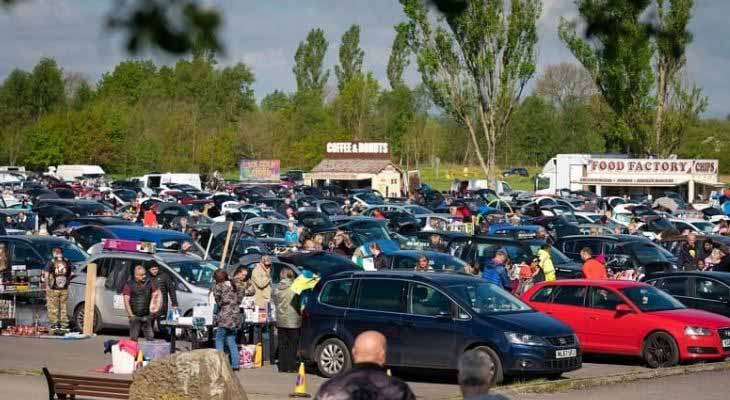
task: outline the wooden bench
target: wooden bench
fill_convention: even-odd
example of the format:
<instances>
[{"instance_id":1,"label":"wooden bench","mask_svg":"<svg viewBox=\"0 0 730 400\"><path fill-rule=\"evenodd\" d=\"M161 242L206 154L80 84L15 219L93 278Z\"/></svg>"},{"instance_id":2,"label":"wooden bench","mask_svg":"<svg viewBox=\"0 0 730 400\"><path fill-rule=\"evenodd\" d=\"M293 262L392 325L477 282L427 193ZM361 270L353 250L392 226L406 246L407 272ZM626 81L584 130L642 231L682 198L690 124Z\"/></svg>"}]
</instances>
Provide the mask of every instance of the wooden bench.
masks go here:
<instances>
[{"instance_id":1,"label":"wooden bench","mask_svg":"<svg viewBox=\"0 0 730 400\"><path fill-rule=\"evenodd\" d=\"M68 398L73 399L77 396L84 398L119 399L129 399L129 391L132 380L123 380L69 375L51 374L47 368L43 368L43 372L48 384L49 396L49 400L59 399L63 400Z\"/></svg>"}]
</instances>

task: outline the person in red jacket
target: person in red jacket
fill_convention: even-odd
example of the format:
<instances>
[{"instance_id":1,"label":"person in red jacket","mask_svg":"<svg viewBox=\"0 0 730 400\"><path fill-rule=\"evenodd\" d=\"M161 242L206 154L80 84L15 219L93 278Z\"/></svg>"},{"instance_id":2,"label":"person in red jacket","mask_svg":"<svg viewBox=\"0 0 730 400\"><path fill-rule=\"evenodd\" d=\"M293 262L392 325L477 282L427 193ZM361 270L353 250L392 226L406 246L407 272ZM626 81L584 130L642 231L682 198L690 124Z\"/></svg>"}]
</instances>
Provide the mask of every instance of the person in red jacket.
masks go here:
<instances>
[{"instance_id":1,"label":"person in red jacket","mask_svg":"<svg viewBox=\"0 0 730 400\"><path fill-rule=\"evenodd\" d=\"M605 266L600 262L593 257L592 249L586 247L581 250L580 254L583 261L582 271L586 279L608 279L607 272Z\"/></svg>"}]
</instances>

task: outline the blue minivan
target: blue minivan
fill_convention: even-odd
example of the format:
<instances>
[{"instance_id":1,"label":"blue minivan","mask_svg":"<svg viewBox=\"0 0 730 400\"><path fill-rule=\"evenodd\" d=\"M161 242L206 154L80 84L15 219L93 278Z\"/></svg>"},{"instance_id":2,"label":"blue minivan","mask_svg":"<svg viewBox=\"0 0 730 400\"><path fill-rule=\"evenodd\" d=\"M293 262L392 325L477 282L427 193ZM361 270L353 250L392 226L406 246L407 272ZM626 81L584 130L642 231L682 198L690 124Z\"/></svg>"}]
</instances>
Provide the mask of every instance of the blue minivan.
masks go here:
<instances>
[{"instance_id":1,"label":"blue minivan","mask_svg":"<svg viewBox=\"0 0 730 400\"><path fill-rule=\"evenodd\" d=\"M387 365L391 367L422 368L456 370L458 357L467 350L478 349L488 354L494 363L494 383L500 383L505 376L536 374L554 377L582 366L582 356L578 339L570 327L547 315L537 312L515 297L483 279L463 274L428 272L375 272L353 271L336 274L323 279L315 288L303 312L301 351L307 361L315 362L322 376L330 377L350 368L352 364L350 352L356 336L365 330L375 330L384 334L388 341Z\"/></svg>"}]
</instances>

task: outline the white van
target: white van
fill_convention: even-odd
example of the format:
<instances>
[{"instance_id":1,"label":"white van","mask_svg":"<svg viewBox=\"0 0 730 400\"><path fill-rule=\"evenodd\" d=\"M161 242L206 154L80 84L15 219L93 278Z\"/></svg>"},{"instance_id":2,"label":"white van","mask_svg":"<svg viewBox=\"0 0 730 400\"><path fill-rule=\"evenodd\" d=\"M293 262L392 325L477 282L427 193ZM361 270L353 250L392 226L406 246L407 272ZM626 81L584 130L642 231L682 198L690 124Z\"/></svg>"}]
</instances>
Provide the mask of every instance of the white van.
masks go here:
<instances>
[{"instance_id":1,"label":"white van","mask_svg":"<svg viewBox=\"0 0 730 400\"><path fill-rule=\"evenodd\" d=\"M77 179L96 178L100 178L105 175L105 171L98 165L59 165L54 171L53 167L49 167L49 172L62 180L67 182L74 181Z\"/></svg>"},{"instance_id":2,"label":"white van","mask_svg":"<svg viewBox=\"0 0 730 400\"><path fill-rule=\"evenodd\" d=\"M162 174L150 174L137 178L142 184L142 188L148 189L167 188L167 184L184 184L192 186L199 190L202 190L202 186L200 176L199 174L189 173L166 173Z\"/></svg>"}]
</instances>

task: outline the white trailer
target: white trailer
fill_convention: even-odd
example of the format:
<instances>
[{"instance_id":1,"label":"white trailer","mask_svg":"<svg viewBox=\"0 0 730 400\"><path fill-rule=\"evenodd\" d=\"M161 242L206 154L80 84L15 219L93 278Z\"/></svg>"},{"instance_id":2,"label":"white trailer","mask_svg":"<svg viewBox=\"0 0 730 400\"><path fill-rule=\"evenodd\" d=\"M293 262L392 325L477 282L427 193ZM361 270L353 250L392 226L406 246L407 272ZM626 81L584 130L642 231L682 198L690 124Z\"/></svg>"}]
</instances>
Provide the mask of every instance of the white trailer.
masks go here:
<instances>
[{"instance_id":1,"label":"white trailer","mask_svg":"<svg viewBox=\"0 0 730 400\"><path fill-rule=\"evenodd\" d=\"M159 174L150 174L137 178L142 184L142 188L149 189L156 189L161 187L166 188L166 184L185 184L190 185L202 191L202 184L199 174L191 173L167 173Z\"/></svg>"},{"instance_id":2,"label":"white trailer","mask_svg":"<svg viewBox=\"0 0 730 400\"><path fill-rule=\"evenodd\" d=\"M625 155L605 154L558 154L547 162L544 166L542 172L536 177L535 186L535 195L556 195L560 190L567 189L573 191L582 190L584 186L580 181L586 174L586 168L590 159L605 158L629 158Z\"/></svg>"},{"instance_id":3,"label":"white trailer","mask_svg":"<svg viewBox=\"0 0 730 400\"><path fill-rule=\"evenodd\" d=\"M99 165L60 165L56 168L50 167L49 170L50 174L55 176L60 179L67 182L71 182L77 179L100 178L104 177L105 172Z\"/></svg>"}]
</instances>

